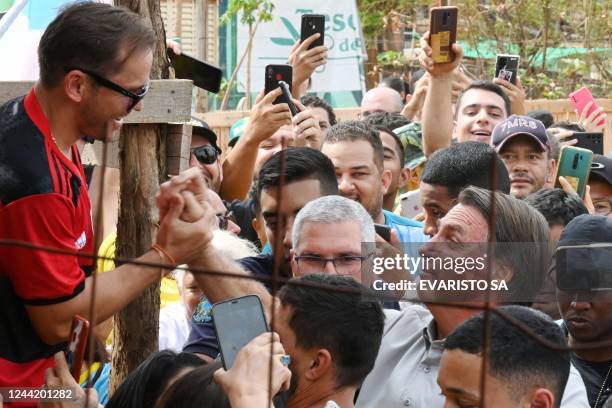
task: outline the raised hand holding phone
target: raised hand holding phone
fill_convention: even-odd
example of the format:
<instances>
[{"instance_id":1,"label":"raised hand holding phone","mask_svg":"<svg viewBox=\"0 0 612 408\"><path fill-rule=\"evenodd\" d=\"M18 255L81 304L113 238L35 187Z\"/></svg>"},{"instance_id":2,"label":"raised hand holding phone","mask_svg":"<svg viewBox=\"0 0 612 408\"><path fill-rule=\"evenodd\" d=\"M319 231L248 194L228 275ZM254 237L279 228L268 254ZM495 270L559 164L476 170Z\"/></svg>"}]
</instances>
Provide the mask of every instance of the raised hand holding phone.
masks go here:
<instances>
[{"instance_id":1,"label":"raised hand holding phone","mask_svg":"<svg viewBox=\"0 0 612 408\"><path fill-rule=\"evenodd\" d=\"M269 406L269 395L274 396L281 390L286 390L290 387L291 372L287 366L287 356L277 333L263 333L256 337L240 350L231 369L218 369L214 374L214 380L224 391L230 400L232 407L253 406ZM272 372L268 371L271 366Z\"/></svg>"},{"instance_id":2,"label":"raised hand holding phone","mask_svg":"<svg viewBox=\"0 0 612 408\"><path fill-rule=\"evenodd\" d=\"M214 322L222 360L224 369L229 370L232 366L238 354L243 347L256 337L269 331L261 302L258 296L254 295L249 295L216 303L213 305L211 313Z\"/></svg>"},{"instance_id":3,"label":"raised hand holding phone","mask_svg":"<svg viewBox=\"0 0 612 408\"><path fill-rule=\"evenodd\" d=\"M569 99L574 105L581 125L588 120L589 123L595 123L597 128L584 129L591 132L602 131L605 124L605 115L602 108L598 108L592 95L588 88L583 87L569 94Z\"/></svg>"},{"instance_id":4,"label":"raised hand holding phone","mask_svg":"<svg viewBox=\"0 0 612 408\"><path fill-rule=\"evenodd\" d=\"M295 143L296 147L309 147L320 151L323 139L323 134L319 125L319 123L313 113L298 101L294 100L295 104L300 111L297 115L293 117L292 122L294 127L295 139Z\"/></svg>"},{"instance_id":5,"label":"raised hand holding phone","mask_svg":"<svg viewBox=\"0 0 612 408\"><path fill-rule=\"evenodd\" d=\"M461 63L463 55L463 51L460 45L457 43L452 44L451 47L453 51L454 59L447 63L437 63L434 61L432 48L429 43L430 37L429 32L426 32L420 40L421 51L419 57L420 62L423 68L434 78L444 77L451 74Z\"/></svg>"}]
</instances>

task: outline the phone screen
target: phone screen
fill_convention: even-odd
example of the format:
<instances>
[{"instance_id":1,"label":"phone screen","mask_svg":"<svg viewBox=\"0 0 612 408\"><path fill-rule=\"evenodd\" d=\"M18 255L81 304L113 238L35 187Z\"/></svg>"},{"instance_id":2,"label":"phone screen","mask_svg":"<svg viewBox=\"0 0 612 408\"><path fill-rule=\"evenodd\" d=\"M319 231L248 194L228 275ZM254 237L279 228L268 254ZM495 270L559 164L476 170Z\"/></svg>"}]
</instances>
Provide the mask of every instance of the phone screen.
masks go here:
<instances>
[{"instance_id":1,"label":"phone screen","mask_svg":"<svg viewBox=\"0 0 612 408\"><path fill-rule=\"evenodd\" d=\"M391 229L389 226L382 224L374 224L376 234L378 235L386 241L389 242L391 241Z\"/></svg>"},{"instance_id":2,"label":"phone screen","mask_svg":"<svg viewBox=\"0 0 612 408\"><path fill-rule=\"evenodd\" d=\"M517 55L497 55L495 77L516 84L517 73L520 57Z\"/></svg>"},{"instance_id":3,"label":"phone screen","mask_svg":"<svg viewBox=\"0 0 612 408\"><path fill-rule=\"evenodd\" d=\"M561 188L562 187L559 182L559 176L563 176L569 183L579 196L583 198L590 170L593 153L592 151L572 146L562 146L555 180L555 187Z\"/></svg>"},{"instance_id":4,"label":"phone screen","mask_svg":"<svg viewBox=\"0 0 612 408\"><path fill-rule=\"evenodd\" d=\"M446 7L435 7L430 10L430 43L432 50L432 57L435 63L446 63L451 62L454 58L454 53L451 47L456 40L457 23L458 13L458 8L454 6Z\"/></svg>"},{"instance_id":5,"label":"phone screen","mask_svg":"<svg viewBox=\"0 0 612 408\"><path fill-rule=\"evenodd\" d=\"M89 322L85 319L79 316L75 316L73 320L68 345L65 352L66 360L71 373L76 380L79 381L86 346L89 327Z\"/></svg>"},{"instance_id":6,"label":"phone screen","mask_svg":"<svg viewBox=\"0 0 612 408\"><path fill-rule=\"evenodd\" d=\"M589 150L596 154L603 155L603 133L599 132L574 132L572 138L577 139L577 143L573 146Z\"/></svg>"},{"instance_id":7,"label":"phone screen","mask_svg":"<svg viewBox=\"0 0 612 408\"><path fill-rule=\"evenodd\" d=\"M598 108L593 97L591 93L587 87L583 87L569 94L569 98L576 108L578 115L581 115L586 106L589 102L593 102L590 108L586 114L586 117ZM603 125L606 121L602 118L596 125Z\"/></svg>"},{"instance_id":8,"label":"phone screen","mask_svg":"<svg viewBox=\"0 0 612 408\"><path fill-rule=\"evenodd\" d=\"M308 50L324 44L325 16L317 14L303 14L301 21L301 40L302 44L307 38L318 32L321 36L315 40L309 45Z\"/></svg>"},{"instance_id":9,"label":"phone screen","mask_svg":"<svg viewBox=\"0 0 612 408\"><path fill-rule=\"evenodd\" d=\"M175 72L176 78L181 79L189 79L193 80L195 86L214 93L219 93L222 77L222 70L218 67L196 59L183 53L176 55L172 50L168 50L169 55Z\"/></svg>"},{"instance_id":10,"label":"phone screen","mask_svg":"<svg viewBox=\"0 0 612 408\"><path fill-rule=\"evenodd\" d=\"M292 66L283 64L274 64L270 65L267 65L265 69L265 92L266 94L279 87L279 81L284 81L289 86L289 90L291 93L292 75ZM281 95L273 102L274 104L283 103L285 102L285 98Z\"/></svg>"},{"instance_id":11,"label":"phone screen","mask_svg":"<svg viewBox=\"0 0 612 408\"><path fill-rule=\"evenodd\" d=\"M265 332L269 331L267 325L260 299L255 294L214 304L212 308L212 314L223 363L225 370L231 368L240 349L250 342L254 338Z\"/></svg>"}]
</instances>

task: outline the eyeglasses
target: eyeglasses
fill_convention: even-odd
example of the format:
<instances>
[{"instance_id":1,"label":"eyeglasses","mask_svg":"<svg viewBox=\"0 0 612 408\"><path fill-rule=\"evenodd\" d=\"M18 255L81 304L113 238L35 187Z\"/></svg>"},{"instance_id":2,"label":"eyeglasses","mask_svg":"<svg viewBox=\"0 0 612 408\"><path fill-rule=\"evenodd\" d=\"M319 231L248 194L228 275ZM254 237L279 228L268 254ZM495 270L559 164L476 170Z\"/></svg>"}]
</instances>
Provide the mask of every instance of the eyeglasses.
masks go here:
<instances>
[{"instance_id":1,"label":"eyeglasses","mask_svg":"<svg viewBox=\"0 0 612 408\"><path fill-rule=\"evenodd\" d=\"M361 271L363 261L369 258L371 254L364 256L347 256L332 258L324 258L317 256L295 256L294 258L301 274L314 274L323 272L328 262L332 263L336 271L339 275L352 275Z\"/></svg>"},{"instance_id":2,"label":"eyeglasses","mask_svg":"<svg viewBox=\"0 0 612 408\"><path fill-rule=\"evenodd\" d=\"M95 82L102 86L115 91L123 95L128 97L132 100L127 110L128 114L146 95L150 89L150 85L147 84L134 93L92 71L74 66L68 66L63 69L67 73L73 70L78 70L88 75L95 80Z\"/></svg>"},{"instance_id":3,"label":"eyeglasses","mask_svg":"<svg viewBox=\"0 0 612 408\"><path fill-rule=\"evenodd\" d=\"M190 149L192 154L193 154L200 164L204 164L207 165L212 164L216 161L219 154L220 154L220 150L214 146L208 145L205 145Z\"/></svg>"},{"instance_id":4,"label":"eyeglasses","mask_svg":"<svg viewBox=\"0 0 612 408\"><path fill-rule=\"evenodd\" d=\"M612 212L612 200L608 199L608 200L603 199L605 200L600 200L593 203L595 212L596 214L606 216L610 215Z\"/></svg>"},{"instance_id":5,"label":"eyeglasses","mask_svg":"<svg viewBox=\"0 0 612 408\"><path fill-rule=\"evenodd\" d=\"M230 221L236 224L237 224L237 222L233 213L230 209L223 214L217 214L216 216L218 220L220 230L227 230L229 225Z\"/></svg>"}]
</instances>

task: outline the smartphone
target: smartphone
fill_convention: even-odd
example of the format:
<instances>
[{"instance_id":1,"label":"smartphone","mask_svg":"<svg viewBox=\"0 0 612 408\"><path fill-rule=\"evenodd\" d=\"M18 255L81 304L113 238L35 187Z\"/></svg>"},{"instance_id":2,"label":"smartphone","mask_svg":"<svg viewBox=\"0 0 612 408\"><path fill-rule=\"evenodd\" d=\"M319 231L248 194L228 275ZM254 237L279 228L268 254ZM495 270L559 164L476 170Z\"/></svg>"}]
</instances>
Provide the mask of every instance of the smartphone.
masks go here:
<instances>
[{"instance_id":1,"label":"smartphone","mask_svg":"<svg viewBox=\"0 0 612 408\"><path fill-rule=\"evenodd\" d=\"M320 14L303 14L301 18L301 41L302 43L307 39L316 33L320 34L319 38L318 38L309 45L308 50L324 44L325 16Z\"/></svg>"},{"instance_id":2,"label":"smartphone","mask_svg":"<svg viewBox=\"0 0 612 408\"><path fill-rule=\"evenodd\" d=\"M454 6L449 6L445 7L433 7L430 11L430 45L432 49L432 56L435 63L446 63L451 62L454 58L454 53L452 50L451 45L455 43L456 39L458 12L458 8Z\"/></svg>"},{"instance_id":3,"label":"smartphone","mask_svg":"<svg viewBox=\"0 0 612 408\"><path fill-rule=\"evenodd\" d=\"M409 218L413 218L417 215L423 212L423 208L420 201L420 190L413 190L400 195L400 199L402 211L402 216Z\"/></svg>"},{"instance_id":4,"label":"smartphone","mask_svg":"<svg viewBox=\"0 0 612 408\"><path fill-rule=\"evenodd\" d=\"M517 73L520 60L520 55L514 55L498 54L496 60L495 78L501 79L516 84Z\"/></svg>"},{"instance_id":5,"label":"smartphone","mask_svg":"<svg viewBox=\"0 0 612 408\"><path fill-rule=\"evenodd\" d=\"M226 370L231 368L240 349L250 342L254 338L261 334L269 331L261 302L258 296L254 295L243 296L214 304L211 313L214 324L221 355L223 366Z\"/></svg>"},{"instance_id":6,"label":"smartphone","mask_svg":"<svg viewBox=\"0 0 612 408\"><path fill-rule=\"evenodd\" d=\"M603 155L603 133L599 132L574 132L572 138L577 139L577 143L572 146L586 149L591 151L595 154Z\"/></svg>"},{"instance_id":7,"label":"smartphone","mask_svg":"<svg viewBox=\"0 0 612 408\"><path fill-rule=\"evenodd\" d=\"M80 381L81 371L83 363L89 329L89 321L77 315L73 319L70 333L69 342L65 353L67 362L71 373L74 379L78 382Z\"/></svg>"},{"instance_id":8,"label":"smartphone","mask_svg":"<svg viewBox=\"0 0 612 408\"><path fill-rule=\"evenodd\" d=\"M170 49L168 49L168 54L175 72L176 79L188 79L193 80L195 86L204 89L213 93L218 93L220 89L223 71L220 68L182 53L178 56Z\"/></svg>"},{"instance_id":9,"label":"smartphone","mask_svg":"<svg viewBox=\"0 0 612 408\"><path fill-rule=\"evenodd\" d=\"M391 227L388 226L383 224L378 224L374 224L376 234L378 235L386 241L389 242L391 241Z\"/></svg>"},{"instance_id":10,"label":"smartphone","mask_svg":"<svg viewBox=\"0 0 612 408\"><path fill-rule=\"evenodd\" d=\"M586 116L590 115L594 111L598 108L592 95L586 86L579 89L571 93L569 96L570 101L572 102L578 112L578 115L581 115L587 104L592 101L593 103ZM603 125L606 121L602 118L597 125Z\"/></svg>"},{"instance_id":11,"label":"smartphone","mask_svg":"<svg viewBox=\"0 0 612 408\"><path fill-rule=\"evenodd\" d=\"M284 102L287 103L291 112L292 116L296 116L300 111L294 103L293 103L291 94L289 89L289 85L285 82L283 81L279 81L279 85L281 89L283 94Z\"/></svg>"},{"instance_id":12,"label":"smartphone","mask_svg":"<svg viewBox=\"0 0 612 408\"><path fill-rule=\"evenodd\" d=\"M272 64L265 67L265 92L266 94L279 87L279 81L283 81L288 84L289 89L289 93L291 93L292 75L292 66L284 64ZM272 103L277 104L282 103L286 103L283 96L280 96Z\"/></svg>"},{"instance_id":13,"label":"smartphone","mask_svg":"<svg viewBox=\"0 0 612 408\"><path fill-rule=\"evenodd\" d=\"M555 181L555 187L562 188L558 180L559 176L565 177L580 197L584 196L585 189L590 171L591 163L593 156L593 152L589 150L572 146L562 146Z\"/></svg>"}]
</instances>

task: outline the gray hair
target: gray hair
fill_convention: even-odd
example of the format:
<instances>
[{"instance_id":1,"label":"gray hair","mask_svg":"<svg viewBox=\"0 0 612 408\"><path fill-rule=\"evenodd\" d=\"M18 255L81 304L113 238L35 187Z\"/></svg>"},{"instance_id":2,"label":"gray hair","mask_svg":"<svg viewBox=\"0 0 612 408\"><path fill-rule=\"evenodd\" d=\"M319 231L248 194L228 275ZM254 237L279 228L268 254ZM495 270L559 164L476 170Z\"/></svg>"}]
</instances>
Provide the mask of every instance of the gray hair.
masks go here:
<instances>
[{"instance_id":1,"label":"gray hair","mask_svg":"<svg viewBox=\"0 0 612 408\"><path fill-rule=\"evenodd\" d=\"M297 247L299 242L301 233L304 223L309 222L315 222L327 224L349 221L357 222L360 226L362 242L375 242L375 233L374 224L371 217L361 204L347 198L336 195L331 195L318 198L306 204L298 213L294 222L292 233L292 238L293 248Z\"/></svg>"},{"instance_id":2,"label":"gray hair","mask_svg":"<svg viewBox=\"0 0 612 408\"><path fill-rule=\"evenodd\" d=\"M258 251L255 245L249 241L238 236L226 230L214 230L212 244L216 250L234 260L258 255ZM188 265L185 264L174 270L173 275L179 289L179 292L182 291L182 287L185 274L189 272Z\"/></svg>"}]
</instances>

